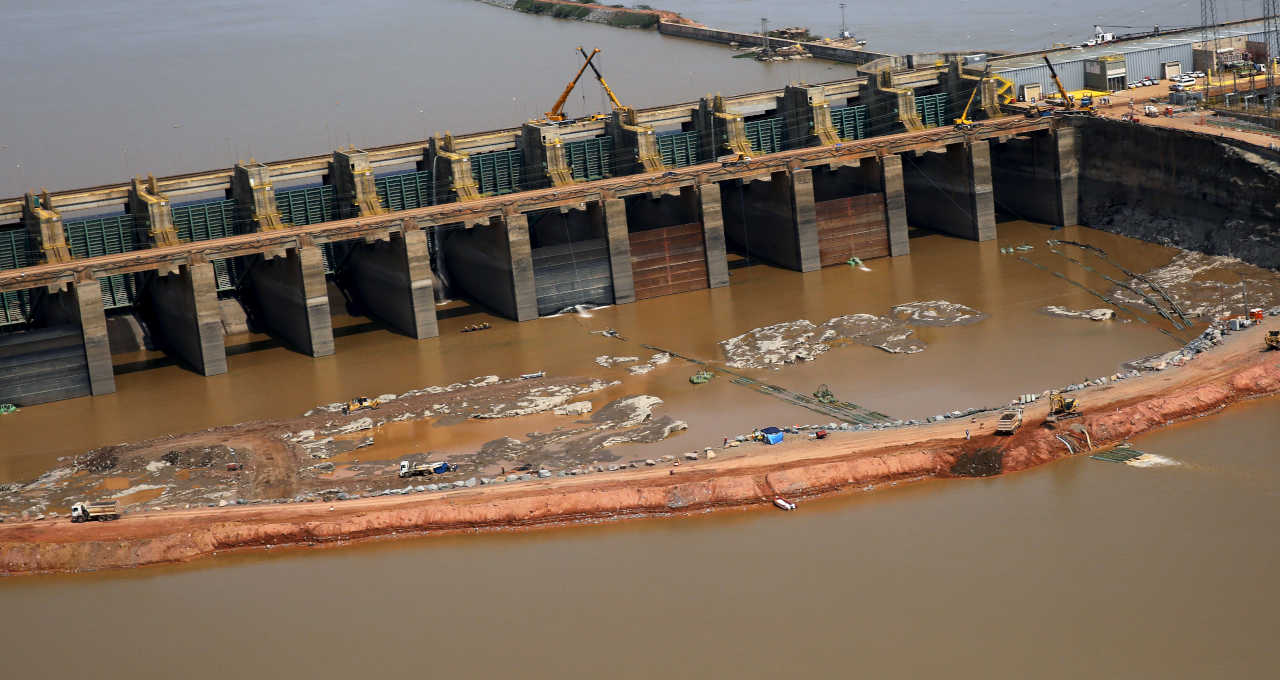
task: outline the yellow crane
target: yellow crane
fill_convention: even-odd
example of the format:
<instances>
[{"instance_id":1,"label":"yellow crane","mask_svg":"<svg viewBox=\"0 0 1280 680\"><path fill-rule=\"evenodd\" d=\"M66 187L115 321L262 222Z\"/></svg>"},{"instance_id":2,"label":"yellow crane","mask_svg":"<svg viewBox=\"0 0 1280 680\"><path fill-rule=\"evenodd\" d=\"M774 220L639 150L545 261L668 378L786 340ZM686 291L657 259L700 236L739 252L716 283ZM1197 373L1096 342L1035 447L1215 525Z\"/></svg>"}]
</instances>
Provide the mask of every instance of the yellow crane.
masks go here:
<instances>
[{"instance_id":1,"label":"yellow crane","mask_svg":"<svg viewBox=\"0 0 1280 680\"><path fill-rule=\"evenodd\" d=\"M975 123L968 118L973 103L982 86L988 79L992 79L999 85L995 93L997 99L1003 104L1010 104L1013 100L1013 96L1008 93L1015 86L1012 82L999 76L991 74L989 63L981 78L973 89L960 118L955 120L955 125L963 130L969 129Z\"/></svg>"},{"instance_id":2,"label":"yellow crane","mask_svg":"<svg viewBox=\"0 0 1280 680\"><path fill-rule=\"evenodd\" d=\"M601 73L591 61L591 57L601 50L595 49L589 57L583 48L579 47L579 52L586 58L586 62L592 70L595 76L609 98L614 111L624 108L623 106L603 77Z\"/></svg>"},{"instance_id":3,"label":"yellow crane","mask_svg":"<svg viewBox=\"0 0 1280 680\"><path fill-rule=\"evenodd\" d=\"M1083 97L1078 105L1065 88L1048 57L1049 56L1041 56L1048 67L1052 78L1063 102L1063 107L1069 111L1088 112L1094 111L1091 98Z\"/></svg>"},{"instance_id":4,"label":"yellow crane","mask_svg":"<svg viewBox=\"0 0 1280 680\"><path fill-rule=\"evenodd\" d=\"M595 49L589 55L579 46L579 51L584 55L586 61L568 84L550 111L546 112L546 120L556 122L565 120L565 116L562 111L568 97L571 93L588 66L594 67L591 62L595 55L599 53L600 49Z\"/></svg>"}]
</instances>

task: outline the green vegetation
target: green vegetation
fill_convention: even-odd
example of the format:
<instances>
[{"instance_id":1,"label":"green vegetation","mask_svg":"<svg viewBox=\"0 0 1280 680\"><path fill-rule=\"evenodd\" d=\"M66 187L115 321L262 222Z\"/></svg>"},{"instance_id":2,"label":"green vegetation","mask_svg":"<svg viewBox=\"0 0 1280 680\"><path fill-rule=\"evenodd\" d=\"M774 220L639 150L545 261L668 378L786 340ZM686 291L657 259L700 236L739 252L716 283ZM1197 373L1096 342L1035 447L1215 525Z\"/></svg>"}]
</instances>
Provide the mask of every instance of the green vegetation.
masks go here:
<instances>
[{"instance_id":1,"label":"green vegetation","mask_svg":"<svg viewBox=\"0 0 1280 680\"><path fill-rule=\"evenodd\" d=\"M608 23L616 27L629 28L633 27L644 28L651 28L657 25L658 21L658 16L654 14L644 14L621 12L615 12L608 18Z\"/></svg>"},{"instance_id":2,"label":"green vegetation","mask_svg":"<svg viewBox=\"0 0 1280 680\"><path fill-rule=\"evenodd\" d=\"M592 9L587 6L576 7L562 4L543 2L539 0L517 0L514 6L515 10L533 14L546 14L556 18L583 19L590 15Z\"/></svg>"},{"instance_id":3,"label":"green vegetation","mask_svg":"<svg viewBox=\"0 0 1280 680\"><path fill-rule=\"evenodd\" d=\"M515 10L527 13L567 19L585 19L592 13L594 0L570 0L583 6L578 6L549 2L542 0L517 0L513 7ZM624 5L616 4L610 7L616 10L609 13L606 22L610 25L623 28L654 28L658 22L658 15L628 11ZM638 5L639 9L652 9L646 5Z\"/></svg>"}]
</instances>

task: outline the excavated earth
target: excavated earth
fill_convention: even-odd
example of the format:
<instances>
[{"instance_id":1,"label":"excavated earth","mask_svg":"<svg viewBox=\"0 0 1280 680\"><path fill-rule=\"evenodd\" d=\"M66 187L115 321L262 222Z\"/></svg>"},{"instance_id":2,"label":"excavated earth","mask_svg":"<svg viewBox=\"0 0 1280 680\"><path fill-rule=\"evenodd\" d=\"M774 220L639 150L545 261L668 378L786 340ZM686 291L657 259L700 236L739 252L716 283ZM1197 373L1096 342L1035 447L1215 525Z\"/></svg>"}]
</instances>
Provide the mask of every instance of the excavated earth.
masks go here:
<instances>
[{"instance_id":1,"label":"excavated earth","mask_svg":"<svg viewBox=\"0 0 1280 680\"><path fill-rule=\"evenodd\" d=\"M27 521L0 525L0 570L8 574L72 572L188 561L225 551L280 546L317 546L405 534L417 535L480 530L505 530L643 516L660 516L735 507L766 506L779 494L793 500L830 493L868 490L882 483L938 477L986 476L1024 470L1088 449L1082 425L1094 447L1113 445L1150 430L1217 411L1242 400L1280 394L1280 353L1262 351L1262 337L1268 329L1280 328L1280 320L1272 317L1261 327L1231 334L1222 344L1182 366L1125 381L1087 388L1078 393L1085 414L1054 431L1040 427L1047 405L1038 402L1027 407L1024 427L1008 438L991 434L995 415L868 432L838 432L823 441L790 439L777 447L746 447L745 455L673 465L632 467L585 477L540 478L525 484L463 488L426 496L396 496L356 500L148 512L107 523L72 524L68 521ZM966 428L978 434L966 441Z\"/></svg>"}]
</instances>

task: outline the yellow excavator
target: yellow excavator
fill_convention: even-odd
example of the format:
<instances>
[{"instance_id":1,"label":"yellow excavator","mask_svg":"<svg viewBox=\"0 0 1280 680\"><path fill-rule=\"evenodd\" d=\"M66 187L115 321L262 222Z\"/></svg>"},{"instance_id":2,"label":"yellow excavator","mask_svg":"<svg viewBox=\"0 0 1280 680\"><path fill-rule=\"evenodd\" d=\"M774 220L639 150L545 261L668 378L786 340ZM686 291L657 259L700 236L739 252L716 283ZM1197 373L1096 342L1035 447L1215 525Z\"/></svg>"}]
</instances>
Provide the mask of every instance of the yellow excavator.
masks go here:
<instances>
[{"instance_id":1,"label":"yellow excavator","mask_svg":"<svg viewBox=\"0 0 1280 680\"><path fill-rule=\"evenodd\" d=\"M546 112L546 120L554 122L565 121L565 116L563 113L563 108L568 98L588 66L595 67L591 64L593 57L601 51L595 48L589 55L580 47L578 49L586 59L585 63L581 67L566 87L550 111Z\"/></svg>"},{"instance_id":2,"label":"yellow excavator","mask_svg":"<svg viewBox=\"0 0 1280 680\"><path fill-rule=\"evenodd\" d=\"M1080 416L1079 404L1077 399L1073 397L1066 397L1056 392L1049 395L1050 410L1044 421L1046 426L1051 426L1059 421Z\"/></svg>"},{"instance_id":3,"label":"yellow excavator","mask_svg":"<svg viewBox=\"0 0 1280 680\"><path fill-rule=\"evenodd\" d=\"M996 89L996 98L1002 104L1006 105L1012 103L1013 97L1010 92L1014 86L1012 82L999 76L992 75L988 64L982 77L974 87L963 111L960 117L954 121L958 129L965 131L972 129L974 122L968 118L973 102L981 90L983 83L989 79L996 81L1001 86Z\"/></svg>"}]
</instances>

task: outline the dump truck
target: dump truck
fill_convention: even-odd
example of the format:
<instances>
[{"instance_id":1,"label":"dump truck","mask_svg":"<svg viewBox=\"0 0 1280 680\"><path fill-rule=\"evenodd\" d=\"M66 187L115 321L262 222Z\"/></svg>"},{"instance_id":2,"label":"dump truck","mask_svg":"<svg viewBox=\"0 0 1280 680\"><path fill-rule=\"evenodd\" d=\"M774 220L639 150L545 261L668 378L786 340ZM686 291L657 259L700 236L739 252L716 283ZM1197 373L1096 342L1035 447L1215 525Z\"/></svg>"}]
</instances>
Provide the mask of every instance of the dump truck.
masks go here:
<instances>
[{"instance_id":1,"label":"dump truck","mask_svg":"<svg viewBox=\"0 0 1280 680\"><path fill-rule=\"evenodd\" d=\"M1023 411L1019 408L1009 408L1002 412L997 422L995 430L996 434L1013 434L1021 426L1023 419Z\"/></svg>"},{"instance_id":2,"label":"dump truck","mask_svg":"<svg viewBox=\"0 0 1280 680\"><path fill-rule=\"evenodd\" d=\"M107 501L77 502L71 507L71 518L73 523L77 523L89 521L107 521L119 519L120 515L118 505L115 500Z\"/></svg>"},{"instance_id":3,"label":"dump truck","mask_svg":"<svg viewBox=\"0 0 1280 680\"><path fill-rule=\"evenodd\" d=\"M400 461L399 473L399 477L403 478L417 476L436 475L456 471L457 466L444 461L423 463L413 463L407 460Z\"/></svg>"},{"instance_id":4,"label":"dump truck","mask_svg":"<svg viewBox=\"0 0 1280 680\"><path fill-rule=\"evenodd\" d=\"M1265 345L1268 350L1280 350L1280 330L1270 330L1265 339Z\"/></svg>"},{"instance_id":5,"label":"dump truck","mask_svg":"<svg viewBox=\"0 0 1280 680\"><path fill-rule=\"evenodd\" d=\"M1051 425L1061 420L1080 416L1078 400L1072 397L1065 397L1058 393L1054 393L1049 396L1050 402L1050 408L1049 413L1044 421L1046 425Z\"/></svg>"}]
</instances>

